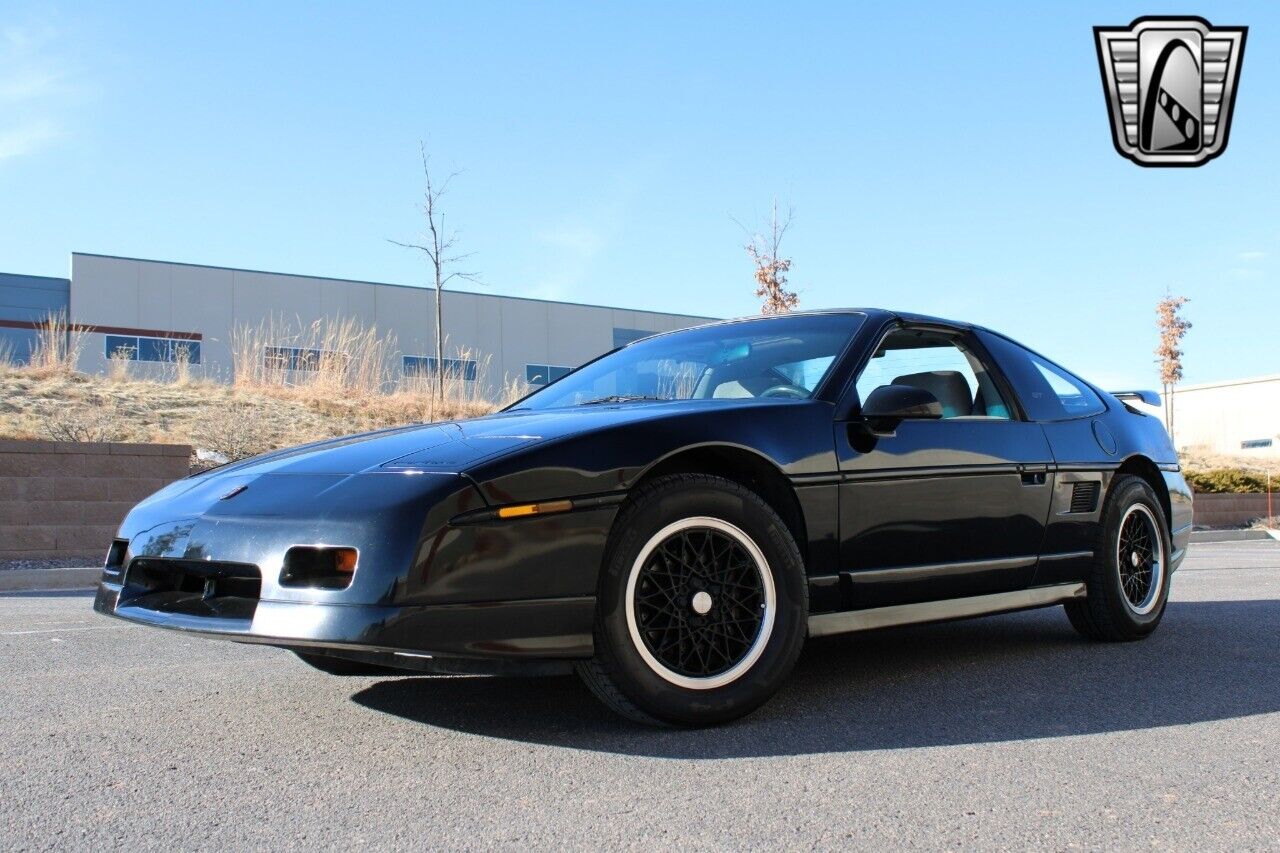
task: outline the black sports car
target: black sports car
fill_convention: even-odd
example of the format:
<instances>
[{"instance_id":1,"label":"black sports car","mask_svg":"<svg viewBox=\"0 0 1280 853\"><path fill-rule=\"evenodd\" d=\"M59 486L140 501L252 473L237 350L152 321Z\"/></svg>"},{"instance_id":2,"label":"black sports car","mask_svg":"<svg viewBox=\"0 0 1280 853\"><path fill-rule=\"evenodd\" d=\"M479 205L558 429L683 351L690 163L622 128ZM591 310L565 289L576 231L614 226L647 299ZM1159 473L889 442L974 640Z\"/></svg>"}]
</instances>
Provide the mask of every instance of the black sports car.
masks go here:
<instances>
[{"instance_id":1,"label":"black sports car","mask_svg":"<svg viewBox=\"0 0 1280 853\"><path fill-rule=\"evenodd\" d=\"M1162 424L1124 401L1150 392L1108 394L1001 334L963 323L868 308L722 322L647 338L601 357L495 415L463 422L396 428L273 453L176 482L139 504L125 520L109 554L95 608L135 622L284 647L327 672L563 672L575 668L603 702L636 721L691 725L721 722L749 713L780 688L807 637L1060 604L1081 634L1096 640L1134 640L1156 629L1191 530L1192 498Z\"/></svg>"}]
</instances>

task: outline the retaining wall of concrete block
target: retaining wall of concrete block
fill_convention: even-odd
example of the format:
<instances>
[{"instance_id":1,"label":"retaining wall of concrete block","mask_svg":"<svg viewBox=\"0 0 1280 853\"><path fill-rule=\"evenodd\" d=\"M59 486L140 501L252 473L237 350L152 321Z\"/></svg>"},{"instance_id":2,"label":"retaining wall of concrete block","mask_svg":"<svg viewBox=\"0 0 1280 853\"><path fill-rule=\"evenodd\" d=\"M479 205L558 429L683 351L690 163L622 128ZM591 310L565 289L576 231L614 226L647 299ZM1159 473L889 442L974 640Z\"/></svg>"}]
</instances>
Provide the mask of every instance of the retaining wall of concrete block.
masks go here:
<instances>
[{"instance_id":1,"label":"retaining wall of concrete block","mask_svg":"<svg viewBox=\"0 0 1280 853\"><path fill-rule=\"evenodd\" d=\"M1194 522L1197 526L1210 527L1241 527L1267 515L1267 496L1264 492L1254 494L1196 494L1194 500ZM1280 493L1273 492L1271 498L1272 507L1275 514L1280 514Z\"/></svg>"},{"instance_id":2,"label":"retaining wall of concrete block","mask_svg":"<svg viewBox=\"0 0 1280 853\"><path fill-rule=\"evenodd\" d=\"M101 561L124 515L138 501L171 482L188 474L191 448L183 445L61 442L0 440L0 560L84 557Z\"/></svg>"}]
</instances>

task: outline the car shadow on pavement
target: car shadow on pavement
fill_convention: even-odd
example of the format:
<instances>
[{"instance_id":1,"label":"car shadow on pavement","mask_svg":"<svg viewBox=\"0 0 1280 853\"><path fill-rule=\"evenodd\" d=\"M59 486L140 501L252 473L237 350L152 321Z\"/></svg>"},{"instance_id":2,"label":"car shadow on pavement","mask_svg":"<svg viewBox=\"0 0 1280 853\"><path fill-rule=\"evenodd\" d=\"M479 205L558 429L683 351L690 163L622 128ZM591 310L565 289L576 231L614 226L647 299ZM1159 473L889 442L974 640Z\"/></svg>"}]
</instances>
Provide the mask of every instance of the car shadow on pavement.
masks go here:
<instances>
[{"instance_id":1,"label":"car shadow on pavement","mask_svg":"<svg viewBox=\"0 0 1280 853\"><path fill-rule=\"evenodd\" d=\"M377 682L352 696L361 706L433 726L502 739L632 755L691 759L770 756L983 743L1147 729L1280 711L1280 601L1276 600L1172 602L1160 629L1145 642L1105 645L1082 640L1069 626L1060 608L811 641L782 691L759 712L726 727L699 730L651 729L625 722L607 710L574 678L510 678L452 677L401 678Z\"/></svg>"}]
</instances>

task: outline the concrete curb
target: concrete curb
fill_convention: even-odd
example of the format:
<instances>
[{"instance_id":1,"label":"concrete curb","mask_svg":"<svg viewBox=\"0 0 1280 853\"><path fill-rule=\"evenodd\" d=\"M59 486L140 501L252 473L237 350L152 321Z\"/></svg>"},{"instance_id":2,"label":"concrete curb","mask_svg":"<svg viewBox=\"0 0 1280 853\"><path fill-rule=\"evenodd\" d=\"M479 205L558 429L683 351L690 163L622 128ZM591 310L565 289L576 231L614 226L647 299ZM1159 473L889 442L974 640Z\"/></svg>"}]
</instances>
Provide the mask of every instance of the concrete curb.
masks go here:
<instances>
[{"instance_id":1,"label":"concrete curb","mask_svg":"<svg viewBox=\"0 0 1280 853\"><path fill-rule=\"evenodd\" d=\"M1231 542L1246 541L1267 540L1271 538L1265 530L1203 530L1192 532L1190 542L1197 543Z\"/></svg>"},{"instance_id":2,"label":"concrete curb","mask_svg":"<svg viewBox=\"0 0 1280 853\"><path fill-rule=\"evenodd\" d=\"M9 592L51 590L93 589L101 574L101 568L95 567L86 568L66 568L13 570L0 572L0 593Z\"/></svg>"}]
</instances>

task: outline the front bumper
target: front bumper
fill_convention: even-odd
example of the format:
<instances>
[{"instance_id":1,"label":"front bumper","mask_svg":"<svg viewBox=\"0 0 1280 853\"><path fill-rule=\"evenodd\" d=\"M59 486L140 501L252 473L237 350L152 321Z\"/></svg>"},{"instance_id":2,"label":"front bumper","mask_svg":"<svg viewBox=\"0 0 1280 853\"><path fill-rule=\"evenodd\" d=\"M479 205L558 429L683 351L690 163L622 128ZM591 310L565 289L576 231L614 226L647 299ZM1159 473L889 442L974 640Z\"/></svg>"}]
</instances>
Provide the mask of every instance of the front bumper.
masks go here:
<instances>
[{"instance_id":1,"label":"front bumper","mask_svg":"<svg viewBox=\"0 0 1280 853\"><path fill-rule=\"evenodd\" d=\"M435 656L495 660L581 659L591 657L595 599L591 596L422 606L394 606L263 600L254 603L249 614L212 615L171 607L160 609L123 596L124 585L105 580L99 584L94 606L95 611L139 624L243 642L258 643L294 649L376 654L409 659Z\"/></svg>"}]
</instances>

